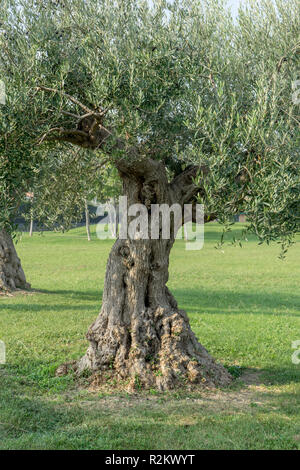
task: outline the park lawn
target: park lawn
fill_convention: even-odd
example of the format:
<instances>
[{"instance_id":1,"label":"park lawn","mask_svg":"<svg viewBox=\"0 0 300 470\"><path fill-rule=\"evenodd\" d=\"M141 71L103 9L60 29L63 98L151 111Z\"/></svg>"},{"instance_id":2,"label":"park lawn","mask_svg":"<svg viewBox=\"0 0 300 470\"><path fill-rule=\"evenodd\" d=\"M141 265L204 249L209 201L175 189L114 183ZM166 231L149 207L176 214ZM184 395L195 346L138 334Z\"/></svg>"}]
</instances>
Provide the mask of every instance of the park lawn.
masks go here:
<instances>
[{"instance_id":1,"label":"park lawn","mask_svg":"<svg viewBox=\"0 0 300 470\"><path fill-rule=\"evenodd\" d=\"M58 378L54 375L56 367L62 363L80 357L87 347L85 332L99 311L107 257L113 241L99 241L93 231L93 240L88 244L83 227L64 234L53 233L35 234L33 238L24 235L17 248L29 281L37 292L9 297L0 297L0 339L6 343L8 364L0 366L0 449L300 449L300 366L292 363L292 341L300 340L300 239L290 250L285 261L278 260L279 245L259 246L253 237L242 248L226 243L222 250L215 249L222 229L216 224L208 224L205 230L205 245L201 251L186 251L184 241L178 239L172 252L169 285L181 307L188 312L193 330L203 345L238 378L230 388L223 390L178 390L162 394L154 390L131 393L110 389L88 389L83 378L79 386L72 375ZM240 231L243 225L237 224L234 229Z\"/></svg>"}]
</instances>

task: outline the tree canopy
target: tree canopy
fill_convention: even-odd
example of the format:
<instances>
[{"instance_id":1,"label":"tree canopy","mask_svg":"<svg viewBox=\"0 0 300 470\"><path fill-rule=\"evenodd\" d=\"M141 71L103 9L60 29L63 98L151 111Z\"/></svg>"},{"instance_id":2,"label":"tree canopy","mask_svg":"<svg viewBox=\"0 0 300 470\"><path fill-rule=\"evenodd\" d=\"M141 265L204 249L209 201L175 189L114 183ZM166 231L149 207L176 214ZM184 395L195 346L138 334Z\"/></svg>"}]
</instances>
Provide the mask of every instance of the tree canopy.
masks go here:
<instances>
[{"instance_id":1,"label":"tree canopy","mask_svg":"<svg viewBox=\"0 0 300 470\"><path fill-rule=\"evenodd\" d=\"M251 230L255 231L262 240L289 238L299 229L299 106L293 103L291 94L299 63L299 3L289 0L250 2L234 22L222 1L197 1L183 0L171 2L159 0L152 3L140 0L2 0L0 8L0 75L5 83L7 96L6 105L0 105L1 221L8 220L18 194L28 188L35 173L43 164L43 153L53 151L54 145L70 143L94 150L100 162L107 158L117 166L120 161L149 158L163 162L170 179L190 167L198 169L192 173L194 187L193 198L205 203L208 213L217 214L221 221L242 210L247 212Z\"/></svg>"}]
</instances>

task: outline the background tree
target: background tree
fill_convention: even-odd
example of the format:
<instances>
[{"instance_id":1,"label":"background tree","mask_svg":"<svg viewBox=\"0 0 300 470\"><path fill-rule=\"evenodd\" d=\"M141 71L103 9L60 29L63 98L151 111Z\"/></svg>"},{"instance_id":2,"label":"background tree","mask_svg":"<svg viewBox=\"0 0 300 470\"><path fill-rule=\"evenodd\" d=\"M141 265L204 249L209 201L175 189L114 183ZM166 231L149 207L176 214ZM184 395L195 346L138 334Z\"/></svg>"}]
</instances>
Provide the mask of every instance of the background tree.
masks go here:
<instances>
[{"instance_id":1,"label":"background tree","mask_svg":"<svg viewBox=\"0 0 300 470\"><path fill-rule=\"evenodd\" d=\"M13 240L16 234L15 219L22 214L30 224L30 234L33 227L33 219L37 220L37 229L44 228L66 231L82 220L85 207L85 200L94 198L106 200L110 195L114 195L120 186L112 169L108 167L108 162L100 163L94 152L89 156L87 150L75 150L62 145L47 153L40 147L32 148L32 141L13 132L2 133L2 139L3 148L0 155L0 229L0 292L7 292L18 288L25 289L30 287L26 280L20 259L17 255ZM5 129L7 118L11 129L18 126L7 114L8 108L0 107L3 129ZM24 103L20 102L20 109L14 108L15 116L21 116ZM111 187L114 180L115 188ZM34 193L34 197L27 196Z\"/></svg>"},{"instance_id":2,"label":"background tree","mask_svg":"<svg viewBox=\"0 0 300 470\"><path fill-rule=\"evenodd\" d=\"M20 138L52 148L55 144L64 142L97 152L100 161L107 159L117 168L129 204L142 203L149 209L148 218L151 226L151 203L205 203L206 221L216 216L226 225L234 213L247 210L249 229L263 241L280 240L286 247L299 227L299 122L296 108L291 99L291 85L297 69L297 55L299 51L299 4L291 0L278 0L275 7L272 1L250 2L235 24L221 1L155 1L152 8L147 1L131 0L100 1L92 0L4 0L0 8L2 26L0 68L8 83L8 110L10 105L10 95L26 94L26 105L22 111L22 121L16 128ZM86 335L91 345L77 365L77 370L109 371L118 378L140 386L166 388L187 382L198 384L228 384L230 376L224 368L213 360L192 334L186 313L179 309L167 286L169 257L176 233L172 226L171 239L117 240L109 256L101 313Z\"/></svg>"},{"instance_id":3,"label":"background tree","mask_svg":"<svg viewBox=\"0 0 300 470\"><path fill-rule=\"evenodd\" d=\"M21 91L17 93L12 92L10 95L10 110L8 106L0 105L0 293L18 288L25 289L31 287L26 281L25 275L23 270L14 245L12 234L15 228L14 222L23 201L24 202L26 193L31 186L34 179L37 166L36 153L32 146L32 142L22 134L20 134L18 129L22 126L22 115L27 97ZM2 46L3 30L0 41ZM0 76L3 76L1 71Z\"/></svg>"},{"instance_id":4,"label":"background tree","mask_svg":"<svg viewBox=\"0 0 300 470\"><path fill-rule=\"evenodd\" d=\"M92 221L94 216L90 216L88 205L96 206L106 201L120 192L120 181L115 171L107 161L100 162L96 152L91 153L85 150L70 148L62 145L48 154L38 172L34 184L35 195L34 202L34 214L39 227L63 231L69 230L81 221L84 215L88 214L88 218ZM90 224L86 224L88 231ZM31 217L29 212L27 218Z\"/></svg>"}]
</instances>

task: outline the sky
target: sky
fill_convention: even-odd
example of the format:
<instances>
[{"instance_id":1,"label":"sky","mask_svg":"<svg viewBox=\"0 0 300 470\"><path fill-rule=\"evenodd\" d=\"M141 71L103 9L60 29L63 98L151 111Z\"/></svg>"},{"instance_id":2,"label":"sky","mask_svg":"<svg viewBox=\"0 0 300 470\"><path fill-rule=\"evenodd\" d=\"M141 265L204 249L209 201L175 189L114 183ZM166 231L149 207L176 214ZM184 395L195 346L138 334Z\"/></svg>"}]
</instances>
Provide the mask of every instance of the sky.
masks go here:
<instances>
[{"instance_id":1,"label":"sky","mask_svg":"<svg viewBox=\"0 0 300 470\"><path fill-rule=\"evenodd\" d=\"M229 5L232 11L233 16L236 16L238 11L238 7L240 3L240 0L228 0L228 7Z\"/></svg>"},{"instance_id":2,"label":"sky","mask_svg":"<svg viewBox=\"0 0 300 470\"><path fill-rule=\"evenodd\" d=\"M236 17L238 12L238 8L240 4L246 3L246 0L227 0L228 4L229 7L231 8L233 16ZM259 2L259 0L256 1Z\"/></svg>"},{"instance_id":3,"label":"sky","mask_svg":"<svg viewBox=\"0 0 300 470\"><path fill-rule=\"evenodd\" d=\"M240 4L246 3L246 0L227 0L228 7L231 9L233 16L234 17L236 17L238 12L238 8ZM153 2L153 0L149 0L150 4L154 3ZM256 1L259 2L259 0Z\"/></svg>"}]
</instances>

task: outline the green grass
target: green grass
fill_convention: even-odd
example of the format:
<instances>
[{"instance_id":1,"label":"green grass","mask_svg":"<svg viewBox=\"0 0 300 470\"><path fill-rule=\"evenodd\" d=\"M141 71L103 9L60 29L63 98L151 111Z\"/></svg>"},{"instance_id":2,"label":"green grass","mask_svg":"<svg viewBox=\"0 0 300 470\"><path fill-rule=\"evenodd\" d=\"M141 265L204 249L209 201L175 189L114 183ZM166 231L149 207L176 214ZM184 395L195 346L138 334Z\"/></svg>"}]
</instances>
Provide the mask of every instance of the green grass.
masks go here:
<instances>
[{"instance_id":1,"label":"green grass","mask_svg":"<svg viewBox=\"0 0 300 470\"><path fill-rule=\"evenodd\" d=\"M7 345L7 364L0 367L0 449L300 449L300 366L291 362L291 342L300 339L300 239L290 250L284 263L278 259L279 245L259 246L253 238L241 248L226 244L223 252L215 249L221 230L215 223L206 227L205 247L200 251L185 251L183 241L177 241L171 257L169 286L177 298L180 307L188 312L193 329L201 342L217 359L227 365L234 374L244 373L229 390L159 393L154 390L137 394L91 391L78 386L71 375L59 378L54 377L56 367L83 354L87 346L85 335L87 329L99 311L106 261L112 242L93 239L91 243L86 242L84 229L77 229L65 234L46 233L42 236L37 234L31 239L25 235L17 247L28 279L38 291L32 295L20 295L0 298L0 337Z\"/></svg>"}]
</instances>

